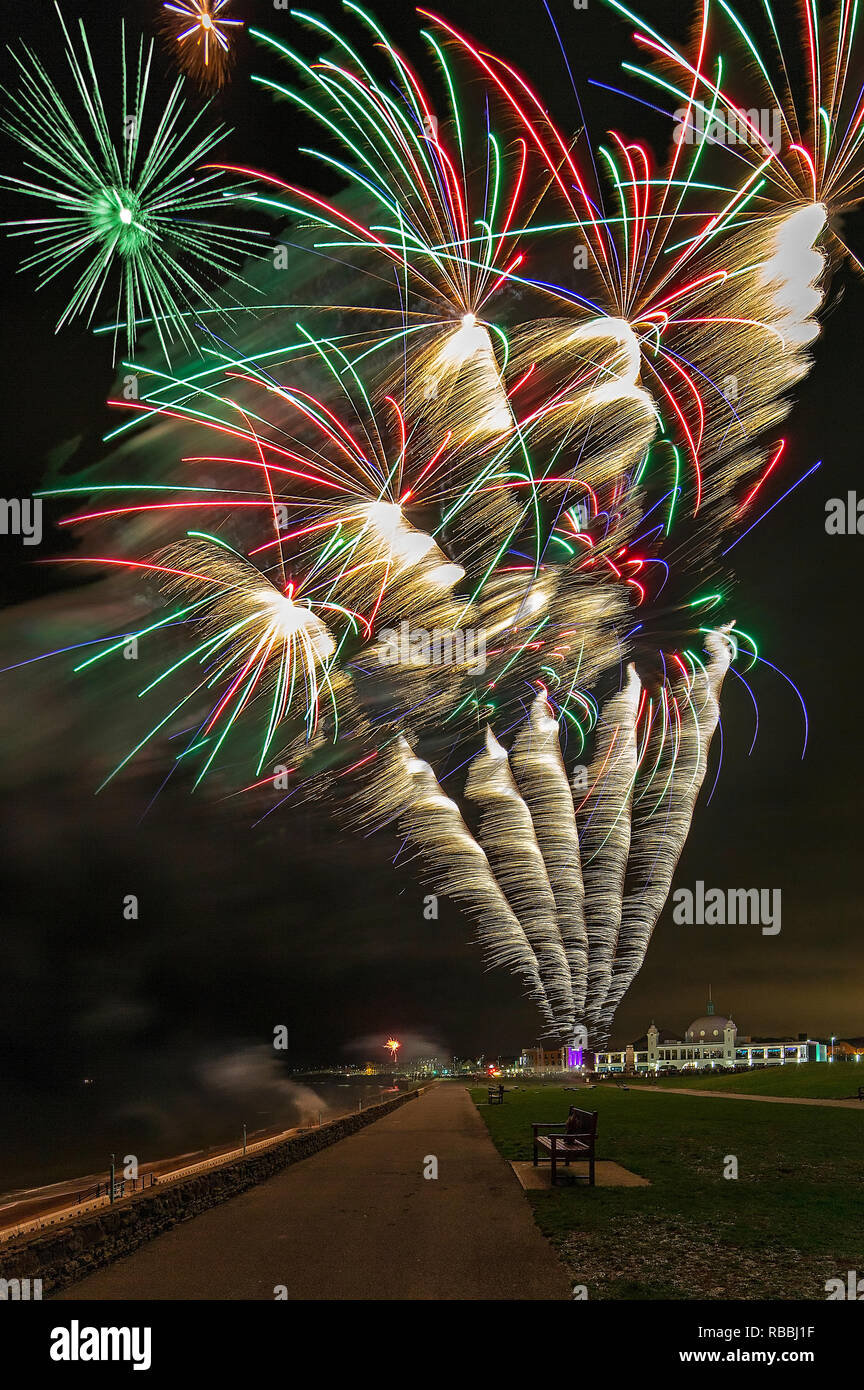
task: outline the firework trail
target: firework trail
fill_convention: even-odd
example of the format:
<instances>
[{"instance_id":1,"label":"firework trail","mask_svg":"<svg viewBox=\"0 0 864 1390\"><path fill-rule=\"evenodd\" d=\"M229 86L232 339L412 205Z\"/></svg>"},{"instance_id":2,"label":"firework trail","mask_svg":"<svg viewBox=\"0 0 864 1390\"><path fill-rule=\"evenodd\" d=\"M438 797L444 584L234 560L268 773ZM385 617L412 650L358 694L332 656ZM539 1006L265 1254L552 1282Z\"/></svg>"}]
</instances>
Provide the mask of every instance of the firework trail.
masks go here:
<instances>
[{"instance_id":1,"label":"firework trail","mask_svg":"<svg viewBox=\"0 0 864 1390\"><path fill-rule=\"evenodd\" d=\"M472 761L465 789L466 800L476 802L480 815L477 838L488 858L492 872L501 886L534 952L553 1017L559 1029L569 1027L574 1012L573 973L568 958L556 900L531 813L517 786L506 751L488 729L485 752L477 755Z\"/></svg>"},{"instance_id":2,"label":"firework trail","mask_svg":"<svg viewBox=\"0 0 864 1390\"><path fill-rule=\"evenodd\" d=\"M582 1007L589 1033L596 1034L601 1004L610 985L615 953L621 930L624 888L633 837L631 826L634 790L639 764L636 722L640 711L641 682L631 664L624 689L604 705L596 732L593 761L588 770L589 788L577 811L584 860L585 908L588 933L588 957L586 971L586 997Z\"/></svg>"},{"instance_id":3,"label":"firework trail","mask_svg":"<svg viewBox=\"0 0 864 1390\"><path fill-rule=\"evenodd\" d=\"M641 966L653 931L670 890L674 871L690 828L695 804L706 772L708 749L719 718L719 695L734 647L723 631L708 633L705 644L709 657L707 665L691 660L690 667L671 687L659 726L655 723L646 741L646 762L650 763L656 749L650 776L636 783L631 823L631 848L627 863L627 880L611 976L604 978L596 996L600 1016L593 1024L599 1035L608 1035L615 1009ZM665 720L673 726L664 736L659 732Z\"/></svg>"}]
</instances>

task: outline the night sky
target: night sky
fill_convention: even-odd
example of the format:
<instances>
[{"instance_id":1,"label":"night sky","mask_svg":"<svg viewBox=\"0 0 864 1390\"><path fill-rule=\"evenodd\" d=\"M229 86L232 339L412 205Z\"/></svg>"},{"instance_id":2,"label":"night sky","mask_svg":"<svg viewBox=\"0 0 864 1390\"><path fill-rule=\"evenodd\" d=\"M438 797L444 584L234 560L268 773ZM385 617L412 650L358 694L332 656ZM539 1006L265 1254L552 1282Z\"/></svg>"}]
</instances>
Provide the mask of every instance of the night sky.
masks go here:
<instances>
[{"instance_id":1,"label":"night sky","mask_svg":"<svg viewBox=\"0 0 864 1390\"><path fill-rule=\"evenodd\" d=\"M169 790L141 820L157 779L147 764L97 798L93 794L105 753L122 747L111 733L117 690L109 683L70 688L60 665L22 669L0 679L4 788L3 947L0 980L0 1154L19 1127L49 1143L58 1116L84 1075L130 1104L163 1109L189 1102L205 1060L268 1044L277 1023L289 1027L292 1064L339 1059L357 1038L392 1031L421 1035L447 1054L511 1054L537 1038L537 1017L512 976L485 972L468 923L444 903L438 923L423 920L422 891L409 872L390 867L391 841L353 838L316 811L285 811L253 829L243 805ZM674 926L666 908L639 976L618 1011L614 1037L622 1043L644 1032L650 1020L675 1030L703 1011L709 981L719 1013L731 1013L743 1033L863 1034L859 803L864 772L857 697L862 663L859 640L863 537L825 535L825 501L857 486L860 469L864 286L843 269L833 285L831 318L788 424L783 479L765 490L766 507L821 457L823 466L734 550L739 586L731 615L759 637L762 653L795 681L807 699L811 738L802 762L802 711L789 685L764 667L756 682L761 727L752 757L753 710L745 690L728 679L722 699L724 766L709 806L710 772L675 884L781 888L782 932L770 938L754 927ZM62 291L34 292L33 278L15 274L20 247L1 240L4 495L25 496L41 485L49 457L61 449L80 467L99 456L113 378L109 346L77 323L54 336ZM33 565L34 552L5 541L5 611L0 622L3 666L62 643L66 625L87 625L88 588L73 568ZM578 125L569 79L541 0L439 0L439 11L516 62L542 91L559 124ZM611 121L631 136L643 132L641 108L586 86L588 76L623 86L617 64L632 53L628 28L593 0L585 12L559 0L552 5L596 139ZM299 156L290 112L247 84L252 54L243 42L235 79L216 100L217 115L236 128L225 154L302 183L315 177ZM99 66L116 73L120 16L149 34L158 5L144 0L64 0L65 17L86 17ZM4 6L4 39L31 41L56 73L63 61L56 18L48 0ZM237 0L238 15L297 40L294 21L264 0ZM642 0L637 7L665 33L682 38L688 5ZM371 5L418 59L410 4ZM122 922L122 897L133 892L141 899L138 922ZM68 537L54 531L38 556L63 555ZM861 254L864 224L856 218L845 233ZM0 168L14 169L17 151L4 137ZM168 90L170 67L159 52L160 90ZM309 7L336 20L339 5L318 3Z\"/></svg>"}]
</instances>

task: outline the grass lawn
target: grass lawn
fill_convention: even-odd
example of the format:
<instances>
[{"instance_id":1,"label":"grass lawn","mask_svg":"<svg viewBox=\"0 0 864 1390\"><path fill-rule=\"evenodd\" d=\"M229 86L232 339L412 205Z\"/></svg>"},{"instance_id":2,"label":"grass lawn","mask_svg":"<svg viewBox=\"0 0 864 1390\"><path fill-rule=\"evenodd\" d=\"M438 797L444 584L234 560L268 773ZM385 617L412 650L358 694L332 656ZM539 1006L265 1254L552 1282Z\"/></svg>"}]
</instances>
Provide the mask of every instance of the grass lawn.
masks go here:
<instances>
[{"instance_id":1,"label":"grass lawn","mask_svg":"<svg viewBox=\"0 0 864 1390\"><path fill-rule=\"evenodd\" d=\"M676 1076L658 1077L656 1084L662 1087L681 1087L722 1091L726 1090L765 1095L842 1099L856 1097L858 1085L864 1085L864 1064L837 1062L791 1064L732 1074L717 1072L713 1074L695 1075L685 1072ZM627 1084L655 1084L644 1079L627 1077Z\"/></svg>"},{"instance_id":2,"label":"grass lawn","mask_svg":"<svg viewBox=\"0 0 864 1390\"><path fill-rule=\"evenodd\" d=\"M506 1159L531 1159L530 1122L564 1120L570 1103L599 1112L597 1158L614 1160L650 1180L652 1187L630 1189L563 1187L552 1193L527 1193L540 1229L559 1249L575 1284L585 1284L589 1299L825 1299L825 1281L854 1269L864 1273L864 1190L861 1183L864 1110L782 1106L682 1096L661 1097L604 1087L576 1092L552 1085L507 1091L504 1105L488 1107L483 1087L471 1092L499 1150ZM726 1155L738 1158L738 1180L723 1178Z\"/></svg>"}]
</instances>

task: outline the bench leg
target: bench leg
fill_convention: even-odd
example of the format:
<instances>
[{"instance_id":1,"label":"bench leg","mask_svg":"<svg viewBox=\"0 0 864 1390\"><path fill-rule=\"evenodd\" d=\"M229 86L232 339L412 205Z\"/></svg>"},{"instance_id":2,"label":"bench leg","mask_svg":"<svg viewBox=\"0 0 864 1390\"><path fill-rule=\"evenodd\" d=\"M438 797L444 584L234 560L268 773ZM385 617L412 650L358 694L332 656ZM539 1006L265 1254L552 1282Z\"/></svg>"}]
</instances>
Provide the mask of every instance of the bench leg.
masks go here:
<instances>
[{"instance_id":1,"label":"bench leg","mask_svg":"<svg viewBox=\"0 0 864 1390\"><path fill-rule=\"evenodd\" d=\"M551 1152L551 1185L555 1186L556 1182L557 1164L557 1152L554 1143Z\"/></svg>"},{"instance_id":2,"label":"bench leg","mask_svg":"<svg viewBox=\"0 0 864 1390\"><path fill-rule=\"evenodd\" d=\"M594 1186L595 1184L595 1161L593 1153L589 1161L589 1185Z\"/></svg>"}]
</instances>

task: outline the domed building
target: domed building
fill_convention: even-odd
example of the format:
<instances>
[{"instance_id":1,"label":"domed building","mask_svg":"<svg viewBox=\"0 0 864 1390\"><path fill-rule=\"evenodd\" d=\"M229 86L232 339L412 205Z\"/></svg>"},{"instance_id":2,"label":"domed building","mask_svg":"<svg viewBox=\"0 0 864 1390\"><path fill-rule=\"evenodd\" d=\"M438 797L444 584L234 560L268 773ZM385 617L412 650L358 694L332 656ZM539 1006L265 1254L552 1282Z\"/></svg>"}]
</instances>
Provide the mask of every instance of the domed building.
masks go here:
<instances>
[{"instance_id":1,"label":"domed building","mask_svg":"<svg viewBox=\"0 0 864 1390\"><path fill-rule=\"evenodd\" d=\"M684 1039L685 1043L714 1044L722 1046L727 1028L731 1030L733 1043L737 1034L737 1025L729 1018L715 1014L713 1002L709 996L706 1014L694 1020L685 1031Z\"/></svg>"},{"instance_id":2,"label":"domed building","mask_svg":"<svg viewBox=\"0 0 864 1390\"><path fill-rule=\"evenodd\" d=\"M827 1049L824 1042L799 1033L798 1038L764 1039L739 1038L737 1026L731 1017L716 1014L709 987L709 996L705 1014L693 1020L682 1035L660 1030L653 1021L646 1034L623 1049L597 1051L595 1058L596 1069L601 1072L678 1071L709 1068L732 1069L827 1060Z\"/></svg>"}]
</instances>

